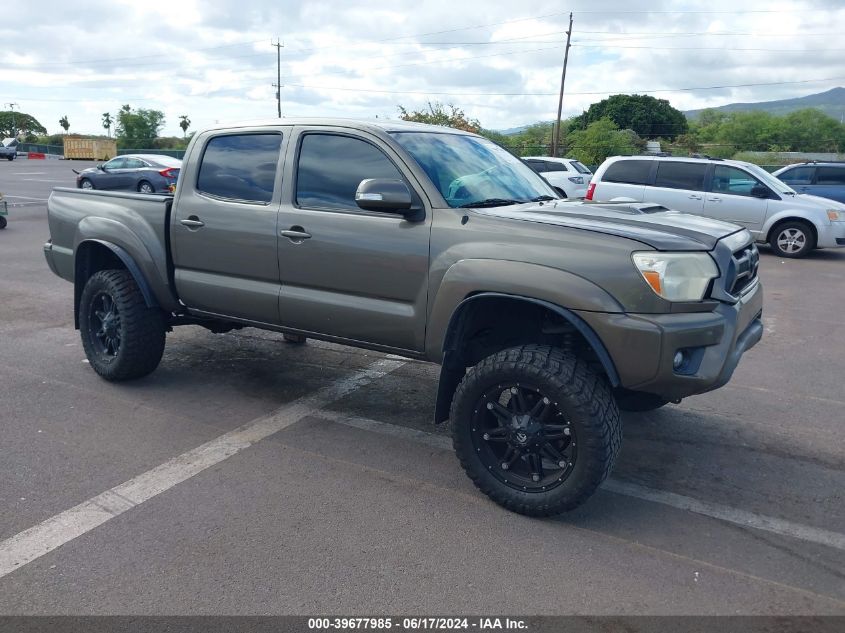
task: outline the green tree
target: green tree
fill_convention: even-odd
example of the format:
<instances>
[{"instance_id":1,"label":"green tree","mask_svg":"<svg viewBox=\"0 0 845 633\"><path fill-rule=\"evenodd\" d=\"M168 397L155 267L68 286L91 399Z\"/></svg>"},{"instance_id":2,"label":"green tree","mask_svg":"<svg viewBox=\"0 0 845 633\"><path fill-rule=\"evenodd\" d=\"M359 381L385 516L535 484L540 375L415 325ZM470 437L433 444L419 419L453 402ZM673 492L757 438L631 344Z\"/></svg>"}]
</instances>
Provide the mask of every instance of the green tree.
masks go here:
<instances>
[{"instance_id":1,"label":"green tree","mask_svg":"<svg viewBox=\"0 0 845 633\"><path fill-rule=\"evenodd\" d=\"M17 137L21 132L25 135L47 135L47 130L32 115L18 111L7 110L9 111L0 111L0 137L5 138L12 138Z\"/></svg>"},{"instance_id":2,"label":"green tree","mask_svg":"<svg viewBox=\"0 0 845 633\"><path fill-rule=\"evenodd\" d=\"M568 137L568 148L567 155L573 157L586 164L597 165L603 162L607 157L617 155L632 154L636 152L639 141L638 137L629 130L622 130L609 118L603 118L589 124L585 130L577 130L570 133Z\"/></svg>"},{"instance_id":3,"label":"green tree","mask_svg":"<svg viewBox=\"0 0 845 633\"><path fill-rule=\"evenodd\" d=\"M604 118L610 119L621 129L633 129L640 137L651 139L661 137L673 140L676 136L688 132L688 123L684 114L670 105L667 100L659 99L646 95L633 95L617 94L591 105L576 121L577 126L584 130L592 123Z\"/></svg>"},{"instance_id":4,"label":"green tree","mask_svg":"<svg viewBox=\"0 0 845 633\"><path fill-rule=\"evenodd\" d=\"M402 106L398 106L399 115L402 120L445 126L475 133L479 133L482 129L478 119L468 119L461 109L452 104L443 104L439 102L428 102L428 110L409 111Z\"/></svg>"},{"instance_id":5,"label":"green tree","mask_svg":"<svg viewBox=\"0 0 845 633\"><path fill-rule=\"evenodd\" d=\"M66 135L69 129L69 123L67 115L64 115L59 121L60 126L64 129L65 133Z\"/></svg>"},{"instance_id":6,"label":"green tree","mask_svg":"<svg viewBox=\"0 0 845 633\"><path fill-rule=\"evenodd\" d=\"M164 113L160 111L140 108L135 111L127 104L122 106L117 115L116 136L122 143L131 145L141 143L149 143L158 136L165 120Z\"/></svg>"},{"instance_id":7,"label":"green tree","mask_svg":"<svg viewBox=\"0 0 845 633\"><path fill-rule=\"evenodd\" d=\"M107 131L107 136L110 137L111 135L111 127L113 123L110 113L106 112L102 114L102 125Z\"/></svg>"},{"instance_id":8,"label":"green tree","mask_svg":"<svg viewBox=\"0 0 845 633\"><path fill-rule=\"evenodd\" d=\"M179 126L183 131L183 136L186 137L187 135L187 131L190 126L191 122L187 115L180 115L180 119Z\"/></svg>"},{"instance_id":9,"label":"green tree","mask_svg":"<svg viewBox=\"0 0 845 633\"><path fill-rule=\"evenodd\" d=\"M782 134L779 145L791 147L791 151L816 152L838 152L845 143L845 127L840 122L818 110L811 108L807 108L787 114L782 121Z\"/></svg>"}]
</instances>

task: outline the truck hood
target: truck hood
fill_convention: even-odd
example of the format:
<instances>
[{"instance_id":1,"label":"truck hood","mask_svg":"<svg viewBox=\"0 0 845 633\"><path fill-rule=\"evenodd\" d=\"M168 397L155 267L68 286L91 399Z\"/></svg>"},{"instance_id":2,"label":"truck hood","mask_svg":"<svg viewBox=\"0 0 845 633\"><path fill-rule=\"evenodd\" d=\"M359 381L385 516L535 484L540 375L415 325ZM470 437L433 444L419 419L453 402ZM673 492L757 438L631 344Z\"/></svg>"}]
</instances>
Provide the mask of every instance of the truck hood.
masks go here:
<instances>
[{"instance_id":1,"label":"truck hood","mask_svg":"<svg viewBox=\"0 0 845 633\"><path fill-rule=\"evenodd\" d=\"M635 240L661 251L711 251L719 240L744 229L738 225L670 210L661 206L647 203L607 202L552 201L544 203L534 203L488 208L476 208L473 212L483 215L519 221L559 226L602 233Z\"/></svg>"}]
</instances>

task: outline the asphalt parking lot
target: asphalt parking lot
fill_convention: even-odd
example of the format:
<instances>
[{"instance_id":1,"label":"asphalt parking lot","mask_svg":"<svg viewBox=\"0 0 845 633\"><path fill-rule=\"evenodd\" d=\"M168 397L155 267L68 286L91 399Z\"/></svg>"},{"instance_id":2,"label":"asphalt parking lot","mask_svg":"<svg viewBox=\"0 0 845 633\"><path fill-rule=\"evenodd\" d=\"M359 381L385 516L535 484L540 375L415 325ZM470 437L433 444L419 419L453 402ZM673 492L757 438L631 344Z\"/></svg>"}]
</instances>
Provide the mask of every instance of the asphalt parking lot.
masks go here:
<instances>
[{"instance_id":1,"label":"asphalt parking lot","mask_svg":"<svg viewBox=\"0 0 845 633\"><path fill-rule=\"evenodd\" d=\"M20 160L0 163L0 189L11 203L8 229L0 231L0 571L0 614L375 614L379 613L630 614L845 614L845 410L843 322L845 311L845 250L817 252L803 261L781 260L763 251L766 336L744 359L729 386L650 414L626 414L622 455L611 480L584 508L552 520L530 519L503 511L474 489L449 449L448 429L431 425L437 367L321 342L291 347L279 335L250 329L218 335L190 326L170 333L163 363L153 375L133 383L106 384L87 366L72 315L72 286L49 272L40 249L47 237L46 202L51 186L74 185L72 169L87 163ZM202 469L185 467L199 446L208 457ZM40 549L33 545L32 530L50 537Z\"/></svg>"}]
</instances>

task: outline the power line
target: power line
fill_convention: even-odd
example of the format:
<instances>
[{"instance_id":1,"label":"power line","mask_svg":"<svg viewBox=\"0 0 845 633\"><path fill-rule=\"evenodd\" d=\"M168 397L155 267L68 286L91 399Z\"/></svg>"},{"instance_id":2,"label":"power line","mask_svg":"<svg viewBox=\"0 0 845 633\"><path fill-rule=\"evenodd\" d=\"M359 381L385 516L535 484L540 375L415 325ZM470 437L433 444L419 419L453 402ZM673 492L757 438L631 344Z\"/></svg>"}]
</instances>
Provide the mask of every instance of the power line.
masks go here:
<instances>
[{"instance_id":1,"label":"power line","mask_svg":"<svg viewBox=\"0 0 845 633\"><path fill-rule=\"evenodd\" d=\"M646 46L597 45L586 45L576 42L571 45L582 48L623 49L658 50L707 50L730 51L765 51L783 53L825 52L840 52L845 51L843 48L799 49L767 48L743 48L721 47L688 47L682 46L668 47Z\"/></svg>"}]
</instances>

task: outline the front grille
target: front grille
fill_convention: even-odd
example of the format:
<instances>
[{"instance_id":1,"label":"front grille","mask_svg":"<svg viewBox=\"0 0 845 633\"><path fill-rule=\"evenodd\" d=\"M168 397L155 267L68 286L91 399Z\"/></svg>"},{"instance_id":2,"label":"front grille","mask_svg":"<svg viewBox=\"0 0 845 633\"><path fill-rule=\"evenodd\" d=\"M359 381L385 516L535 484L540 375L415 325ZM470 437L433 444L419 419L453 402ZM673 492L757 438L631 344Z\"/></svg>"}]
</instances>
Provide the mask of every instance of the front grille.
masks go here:
<instances>
[{"instance_id":1,"label":"front grille","mask_svg":"<svg viewBox=\"0 0 845 633\"><path fill-rule=\"evenodd\" d=\"M752 243L745 247L734 252L731 261L731 270L732 274L728 277L730 284L728 290L729 294L736 296L742 295L743 291L752 286L756 281L758 276L759 260L759 253L756 245Z\"/></svg>"}]
</instances>

